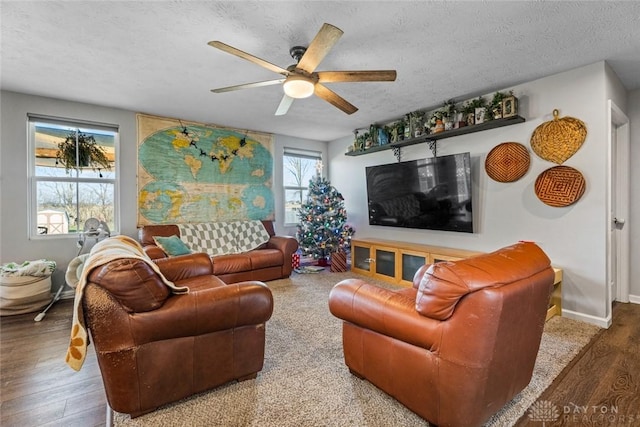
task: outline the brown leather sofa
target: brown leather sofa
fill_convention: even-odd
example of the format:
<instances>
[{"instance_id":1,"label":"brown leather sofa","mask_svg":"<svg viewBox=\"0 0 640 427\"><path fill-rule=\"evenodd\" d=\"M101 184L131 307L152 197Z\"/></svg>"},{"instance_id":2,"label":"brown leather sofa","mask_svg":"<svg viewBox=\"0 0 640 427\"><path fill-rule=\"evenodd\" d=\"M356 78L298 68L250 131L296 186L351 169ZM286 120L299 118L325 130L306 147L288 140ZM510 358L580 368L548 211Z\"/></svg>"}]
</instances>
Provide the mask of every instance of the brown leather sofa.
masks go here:
<instances>
[{"instance_id":1,"label":"brown leather sofa","mask_svg":"<svg viewBox=\"0 0 640 427\"><path fill-rule=\"evenodd\" d=\"M257 249L244 253L212 256L213 268L213 273L226 283L234 283L240 281L255 280L266 281L290 277L292 270L292 255L298 248L298 243L296 239L290 236L275 236L273 221L261 221L271 237L268 242ZM168 237L174 235L180 237L180 231L178 225L147 225L139 228L139 240L147 254L153 259L167 257L166 253L159 247L155 243L153 236L159 236Z\"/></svg>"},{"instance_id":2,"label":"brown leather sofa","mask_svg":"<svg viewBox=\"0 0 640 427\"><path fill-rule=\"evenodd\" d=\"M273 302L271 291L264 283L253 281L227 285L214 276L210 256L199 253L156 260L164 276L178 286L189 287L188 294L173 294L146 262L134 258L118 259L96 268L89 274L83 300L86 323L94 345L109 405L114 410L135 417L154 410L160 406L215 387L231 381L255 378L264 365L265 324L272 314Z\"/></svg>"},{"instance_id":3,"label":"brown leather sofa","mask_svg":"<svg viewBox=\"0 0 640 427\"><path fill-rule=\"evenodd\" d=\"M480 426L530 383L542 333L554 276L548 257L536 244L521 242L491 253L455 262L446 262L422 267L415 275L413 287L393 290L372 285L358 279L348 279L337 284L330 293L329 306L332 314L343 320L343 342L345 362L352 373L369 381L433 424L440 426Z\"/></svg>"}]
</instances>

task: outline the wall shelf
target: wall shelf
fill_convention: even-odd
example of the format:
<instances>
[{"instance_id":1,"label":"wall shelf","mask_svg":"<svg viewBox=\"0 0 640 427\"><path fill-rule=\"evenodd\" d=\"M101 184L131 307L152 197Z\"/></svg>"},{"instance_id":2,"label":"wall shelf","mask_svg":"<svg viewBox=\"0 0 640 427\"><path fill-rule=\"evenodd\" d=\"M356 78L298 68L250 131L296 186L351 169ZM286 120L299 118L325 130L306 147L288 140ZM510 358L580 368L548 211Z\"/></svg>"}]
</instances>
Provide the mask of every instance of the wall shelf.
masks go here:
<instances>
[{"instance_id":1,"label":"wall shelf","mask_svg":"<svg viewBox=\"0 0 640 427\"><path fill-rule=\"evenodd\" d=\"M480 124L467 126L437 133L428 134L394 143L374 146L367 149L348 152L344 155L351 156L356 156L413 145L429 142L433 142L442 139L478 132L502 127L525 122L524 118L520 116L511 116L513 117L492 120Z\"/></svg>"}]
</instances>

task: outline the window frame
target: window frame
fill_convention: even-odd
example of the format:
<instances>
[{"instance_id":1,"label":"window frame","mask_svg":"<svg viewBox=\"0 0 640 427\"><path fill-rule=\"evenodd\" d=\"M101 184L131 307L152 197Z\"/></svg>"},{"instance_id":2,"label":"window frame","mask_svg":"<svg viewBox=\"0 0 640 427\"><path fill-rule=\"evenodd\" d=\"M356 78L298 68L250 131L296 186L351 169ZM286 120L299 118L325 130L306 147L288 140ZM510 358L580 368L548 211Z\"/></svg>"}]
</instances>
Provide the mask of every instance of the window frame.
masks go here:
<instances>
[{"instance_id":1,"label":"window frame","mask_svg":"<svg viewBox=\"0 0 640 427\"><path fill-rule=\"evenodd\" d=\"M75 203L77 208L79 203L78 192L78 186L85 184L113 184L113 229L110 230L112 234L119 234L120 226L120 205L119 201L120 187L119 146L120 134L119 125L91 121L32 114L27 114L27 127L28 159L27 163L28 185L28 204L27 235L30 240L59 239L77 239L81 231L63 233L43 234L38 234L38 184L44 182L53 182L72 183L76 184L76 198ZM38 124L47 124L64 127L81 131L100 131L113 132L114 156L113 178L83 177L76 174L69 174L62 176L45 176L36 174L36 128ZM82 223L76 225L78 231Z\"/></svg>"},{"instance_id":2,"label":"window frame","mask_svg":"<svg viewBox=\"0 0 640 427\"><path fill-rule=\"evenodd\" d=\"M287 173L286 168L286 157L292 157L311 160L316 160L315 173L313 176L322 176L322 168L317 165L322 165L322 152L317 150L293 148L289 147L284 147L282 156L283 168L283 224L284 227L290 227L295 226L299 223L297 221L293 223L287 222L287 190L302 191L300 192L308 191L309 187L308 182L306 186L294 186L285 184L286 180L284 176Z\"/></svg>"}]
</instances>

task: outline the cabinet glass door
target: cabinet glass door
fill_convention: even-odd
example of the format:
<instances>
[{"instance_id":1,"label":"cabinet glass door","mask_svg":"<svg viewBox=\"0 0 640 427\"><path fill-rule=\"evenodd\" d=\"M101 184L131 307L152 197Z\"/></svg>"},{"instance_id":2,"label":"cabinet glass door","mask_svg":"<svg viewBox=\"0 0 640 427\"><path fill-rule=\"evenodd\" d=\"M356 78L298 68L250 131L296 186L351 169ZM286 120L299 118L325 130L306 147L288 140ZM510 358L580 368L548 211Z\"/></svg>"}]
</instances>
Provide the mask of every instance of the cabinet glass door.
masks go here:
<instances>
[{"instance_id":1,"label":"cabinet glass door","mask_svg":"<svg viewBox=\"0 0 640 427\"><path fill-rule=\"evenodd\" d=\"M419 268L426 264L428 259L426 255L416 255L408 253L402 253L402 264L401 268L402 276L402 281L404 281L412 283L414 275Z\"/></svg>"},{"instance_id":2,"label":"cabinet glass door","mask_svg":"<svg viewBox=\"0 0 640 427\"><path fill-rule=\"evenodd\" d=\"M377 249L375 251L375 273L393 278L395 277L395 271L396 265L395 258L396 252L392 251Z\"/></svg>"},{"instance_id":3,"label":"cabinet glass door","mask_svg":"<svg viewBox=\"0 0 640 427\"><path fill-rule=\"evenodd\" d=\"M371 271L370 248L369 247L357 246L352 247L352 267L356 269L363 270L369 272Z\"/></svg>"}]
</instances>

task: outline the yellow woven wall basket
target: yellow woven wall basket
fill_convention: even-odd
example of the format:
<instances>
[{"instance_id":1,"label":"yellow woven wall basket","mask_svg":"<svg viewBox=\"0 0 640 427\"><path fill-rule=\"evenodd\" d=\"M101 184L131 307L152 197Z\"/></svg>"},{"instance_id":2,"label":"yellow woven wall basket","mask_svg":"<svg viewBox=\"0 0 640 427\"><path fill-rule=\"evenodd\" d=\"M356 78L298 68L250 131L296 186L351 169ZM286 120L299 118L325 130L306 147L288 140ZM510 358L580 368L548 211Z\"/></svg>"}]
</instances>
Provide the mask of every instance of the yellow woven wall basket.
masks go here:
<instances>
[{"instance_id":1,"label":"yellow woven wall basket","mask_svg":"<svg viewBox=\"0 0 640 427\"><path fill-rule=\"evenodd\" d=\"M545 122L538 126L534 131L531 138L531 146L534 152L543 159L559 164L563 163L577 152L585 140L587 133L586 126L581 120L571 117L567 117L559 118L559 110L553 109L553 120Z\"/></svg>"}]
</instances>

